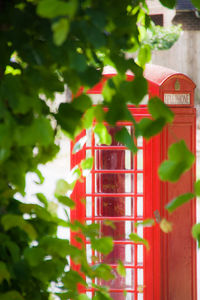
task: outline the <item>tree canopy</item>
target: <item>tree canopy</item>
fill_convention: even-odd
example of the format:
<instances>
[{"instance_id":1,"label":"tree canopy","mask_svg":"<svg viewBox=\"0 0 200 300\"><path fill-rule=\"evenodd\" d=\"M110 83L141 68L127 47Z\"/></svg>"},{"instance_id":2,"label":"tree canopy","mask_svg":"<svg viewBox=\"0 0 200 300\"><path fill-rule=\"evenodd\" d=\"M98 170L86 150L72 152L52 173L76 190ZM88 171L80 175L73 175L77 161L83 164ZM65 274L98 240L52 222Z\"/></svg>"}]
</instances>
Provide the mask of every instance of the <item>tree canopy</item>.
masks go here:
<instances>
[{"instance_id":1,"label":"tree canopy","mask_svg":"<svg viewBox=\"0 0 200 300\"><path fill-rule=\"evenodd\" d=\"M83 235L91 239L94 248L106 254L112 249L112 240L106 238L98 239L98 226L94 224L85 226L77 222L73 225L68 221L61 220L43 194L36 194L40 204L23 203L15 198L16 193L25 194L25 177L28 172L35 172L40 182L44 179L37 166L54 158L59 149L55 141L56 134L61 128L72 140L82 129L91 127L93 119L97 119L96 132L102 142L109 143L109 138L104 121L113 126L119 121L129 120L134 124L136 136L148 138L160 132L165 125L173 120L172 112L156 97L149 102L148 108L153 120L142 120L138 124L128 112L127 102L138 105L147 92L147 83L143 76L145 65L151 59L151 45L143 42L147 32L152 26L145 0L126 0L122 1L110 0L12 0L0 2L1 53L0 58L0 200L0 294L1 300L44 299L52 299L52 282L56 287L55 292L60 299L88 299L86 295L78 294L77 284L87 285L81 275L73 270L66 271L66 267L69 263L68 256L81 265L82 272L92 279L96 277L111 279L113 275L109 267L103 264L94 268L88 264L84 248L78 249L65 240L59 239L56 234L58 226L70 227L73 231L81 231ZM165 180L174 180L168 171L172 161L177 169L182 161L185 171L193 164L193 156L186 148L185 144L180 142L171 147L169 159L160 169L161 177ZM94 107L86 91L100 81L103 68L107 65L113 66L119 75L107 81L103 91L103 102ZM55 93L64 93L66 85L75 96L74 101L60 104L58 110L54 111L49 103L54 101ZM66 182L60 181L55 195L63 206L74 207L73 201L66 196L66 191L73 187ZM134 152L135 148L128 133L123 131L117 138ZM99 287L94 299L110 299L103 287ZM172 210L192 197L186 196L169 205L168 209ZM159 0L163 5L170 8L175 6L176 0ZM130 70L136 75L132 82L126 82L126 70ZM193 229L193 236L200 241L200 229L198 223ZM200 196L200 182L196 182L195 194ZM126 57L127 52L136 54L136 59ZM200 9L199 0L192 0L193 4ZM80 87L84 87L82 94L77 96ZM123 266L119 265L118 271L123 273ZM181 150L184 154L181 158L177 155ZM86 161L86 170L91 162ZM103 107L109 108L106 112Z\"/></svg>"}]
</instances>

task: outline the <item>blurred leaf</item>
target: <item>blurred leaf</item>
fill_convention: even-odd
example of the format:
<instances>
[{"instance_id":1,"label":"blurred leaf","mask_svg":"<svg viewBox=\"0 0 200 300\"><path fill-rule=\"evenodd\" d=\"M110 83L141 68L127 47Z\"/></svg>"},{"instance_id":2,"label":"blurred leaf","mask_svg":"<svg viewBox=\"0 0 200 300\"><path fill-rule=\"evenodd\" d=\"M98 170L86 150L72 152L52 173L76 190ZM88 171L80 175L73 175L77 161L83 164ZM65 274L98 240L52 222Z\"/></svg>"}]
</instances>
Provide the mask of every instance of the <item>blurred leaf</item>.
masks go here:
<instances>
[{"instance_id":1,"label":"blurred leaf","mask_svg":"<svg viewBox=\"0 0 200 300\"><path fill-rule=\"evenodd\" d=\"M83 113L79 110L74 108L74 105L71 103L61 103L59 107L58 112L55 117L57 119L58 123L61 127L64 130L69 134L71 138L74 138L77 132L76 132L79 127L81 127L81 120Z\"/></svg>"},{"instance_id":2,"label":"blurred leaf","mask_svg":"<svg viewBox=\"0 0 200 300\"><path fill-rule=\"evenodd\" d=\"M193 154L188 149L186 145L184 140L182 140L172 145L171 145L168 151L168 155L169 159L164 161L160 166L159 171L158 171L160 179L164 181L177 181L183 173L189 169L191 169L190 168L194 162L195 158Z\"/></svg>"},{"instance_id":3,"label":"blurred leaf","mask_svg":"<svg viewBox=\"0 0 200 300\"><path fill-rule=\"evenodd\" d=\"M116 141L117 141L123 144L134 153L138 152L137 151L137 148L134 142L133 138L129 133L126 127L124 127L116 133L115 136Z\"/></svg>"},{"instance_id":4,"label":"blurred leaf","mask_svg":"<svg viewBox=\"0 0 200 300\"><path fill-rule=\"evenodd\" d=\"M36 173L39 179L39 182L35 182L38 184L43 184L44 183L44 179L45 179L40 170L39 169L35 169L34 172L35 173Z\"/></svg>"},{"instance_id":5,"label":"blurred leaf","mask_svg":"<svg viewBox=\"0 0 200 300\"><path fill-rule=\"evenodd\" d=\"M94 300L112 300L111 296L109 296L109 294L103 291L96 291L94 296L93 299Z\"/></svg>"},{"instance_id":6,"label":"blurred leaf","mask_svg":"<svg viewBox=\"0 0 200 300\"><path fill-rule=\"evenodd\" d=\"M73 200L66 196L57 196L58 201L66 206L70 207L72 210L75 206L75 202Z\"/></svg>"},{"instance_id":7,"label":"blurred leaf","mask_svg":"<svg viewBox=\"0 0 200 300\"><path fill-rule=\"evenodd\" d=\"M34 266L36 266L40 264L43 260L46 254L46 251L45 253L44 249L37 247L34 247L30 248L26 248L24 252L24 258L28 261L29 265L33 267Z\"/></svg>"},{"instance_id":8,"label":"blurred leaf","mask_svg":"<svg viewBox=\"0 0 200 300\"><path fill-rule=\"evenodd\" d=\"M75 109L80 111L83 112L84 112L92 106L92 102L90 97L84 94L83 94L78 97L74 98L72 104Z\"/></svg>"},{"instance_id":9,"label":"blurred leaf","mask_svg":"<svg viewBox=\"0 0 200 300\"><path fill-rule=\"evenodd\" d=\"M195 7L199 9L200 11L200 5L199 0L191 0L191 1Z\"/></svg>"},{"instance_id":10,"label":"blurred leaf","mask_svg":"<svg viewBox=\"0 0 200 300\"><path fill-rule=\"evenodd\" d=\"M172 9L174 8L176 4L176 0L159 0L163 6L167 6L165 7Z\"/></svg>"},{"instance_id":11,"label":"blurred leaf","mask_svg":"<svg viewBox=\"0 0 200 300\"><path fill-rule=\"evenodd\" d=\"M135 233L131 233L129 236L130 240L137 244L140 243L145 245L147 249L148 251L150 247L149 248L149 244L148 241L142 238L137 234Z\"/></svg>"},{"instance_id":12,"label":"blurred leaf","mask_svg":"<svg viewBox=\"0 0 200 300\"><path fill-rule=\"evenodd\" d=\"M200 223L198 223L194 225L193 224L192 233L193 238L197 240L198 242L198 248L200 248Z\"/></svg>"},{"instance_id":13,"label":"blurred leaf","mask_svg":"<svg viewBox=\"0 0 200 300\"><path fill-rule=\"evenodd\" d=\"M55 195L57 197L61 196L65 196L68 192L73 190L75 183L76 182L69 183L63 179L59 179L56 184Z\"/></svg>"},{"instance_id":14,"label":"blurred leaf","mask_svg":"<svg viewBox=\"0 0 200 300\"><path fill-rule=\"evenodd\" d=\"M81 168L84 170L91 170L93 166L93 161L94 161L93 157L90 157L86 159L81 161Z\"/></svg>"},{"instance_id":15,"label":"blurred leaf","mask_svg":"<svg viewBox=\"0 0 200 300\"><path fill-rule=\"evenodd\" d=\"M160 223L160 228L163 232L168 233L172 231L172 223L167 220L164 218L163 218Z\"/></svg>"},{"instance_id":16,"label":"blurred leaf","mask_svg":"<svg viewBox=\"0 0 200 300\"><path fill-rule=\"evenodd\" d=\"M139 50L138 56L137 59L138 57L138 62L140 66L144 67L146 63L150 62L151 58L151 47L149 45L145 44L143 44Z\"/></svg>"},{"instance_id":17,"label":"blurred leaf","mask_svg":"<svg viewBox=\"0 0 200 300\"><path fill-rule=\"evenodd\" d=\"M172 212L177 208L190 200L196 196L192 193L186 193L184 194L183 194L177 197L167 204L165 207L169 212Z\"/></svg>"},{"instance_id":18,"label":"blurred leaf","mask_svg":"<svg viewBox=\"0 0 200 300\"><path fill-rule=\"evenodd\" d=\"M82 277L79 273L73 270L69 270L71 271L65 272L65 274L63 278L64 287L69 289L72 290L76 290L78 282L79 283L80 283L85 286L86 286L86 283Z\"/></svg>"},{"instance_id":19,"label":"blurred leaf","mask_svg":"<svg viewBox=\"0 0 200 300\"><path fill-rule=\"evenodd\" d=\"M167 121L165 122L172 122L174 117L174 115L173 113L167 105L162 101L159 98L155 97L153 99L152 97L148 103L148 109L154 119L163 118Z\"/></svg>"},{"instance_id":20,"label":"blurred leaf","mask_svg":"<svg viewBox=\"0 0 200 300\"><path fill-rule=\"evenodd\" d=\"M103 144L110 145L112 141L111 136L109 134L107 129L105 125L102 124L104 123L99 123L95 126L94 130L94 134L95 133L98 139L97 143L99 144Z\"/></svg>"},{"instance_id":21,"label":"blurred leaf","mask_svg":"<svg viewBox=\"0 0 200 300\"><path fill-rule=\"evenodd\" d=\"M69 63L72 69L76 70L80 72L82 72L86 70L87 66L87 62L86 57L82 54L81 54L76 51L70 51L69 54Z\"/></svg>"},{"instance_id":22,"label":"blurred leaf","mask_svg":"<svg viewBox=\"0 0 200 300\"><path fill-rule=\"evenodd\" d=\"M113 248L113 241L111 237L104 237L96 239L91 239L91 243L92 249L96 250L104 254L107 254L111 252Z\"/></svg>"},{"instance_id":23,"label":"blurred leaf","mask_svg":"<svg viewBox=\"0 0 200 300\"><path fill-rule=\"evenodd\" d=\"M112 268L108 265L101 263L102 264L93 265L92 268L95 272L95 276L98 278L101 278L105 280L110 280L115 278L114 274L112 272Z\"/></svg>"},{"instance_id":24,"label":"blurred leaf","mask_svg":"<svg viewBox=\"0 0 200 300\"><path fill-rule=\"evenodd\" d=\"M195 182L195 192L197 196L200 196L200 180L199 180Z\"/></svg>"},{"instance_id":25,"label":"blurred leaf","mask_svg":"<svg viewBox=\"0 0 200 300\"><path fill-rule=\"evenodd\" d=\"M0 261L0 284L4 281L2 280L6 280L9 284L10 280L10 276L11 277L6 265L3 261Z\"/></svg>"},{"instance_id":26,"label":"blurred leaf","mask_svg":"<svg viewBox=\"0 0 200 300\"><path fill-rule=\"evenodd\" d=\"M147 93L147 81L144 77L140 76L136 76L132 81L123 81L120 86L120 93L123 95L127 102L137 105L139 105L139 104Z\"/></svg>"},{"instance_id":27,"label":"blurred leaf","mask_svg":"<svg viewBox=\"0 0 200 300\"><path fill-rule=\"evenodd\" d=\"M13 290L2 294L0 294L0 299L3 300L24 300L24 299L20 293L17 291Z\"/></svg>"},{"instance_id":28,"label":"blurred leaf","mask_svg":"<svg viewBox=\"0 0 200 300\"><path fill-rule=\"evenodd\" d=\"M77 298L79 300L90 300L90 298L85 294L79 294Z\"/></svg>"},{"instance_id":29,"label":"blurred leaf","mask_svg":"<svg viewBox=\"0 0 200 300\"><path fill-rule=\"evenodd\" d=\"M148 219L143 220L145 221L139 221L135 223L134 224L135 227L141 226L146 227L150 227L154 225L155 223L154 219L153 219L148 218Z\"/></svg>"},{"instance_id":30,"label":"blurred leaf","mask_svg":"<svg viewBox=\"0 0 200 300\"><path fill-rule=\"evenodd\" d=\"M45 196L45 195L41 193L37 193L35 194L39 201L44 204L45 207L49 206L48 205L48 201Z\"/></svg>"},{"instance_id":31,"label":"blurred leaf","mask_svg":"<svg viewBox=\"0 0 200 300\"><path fill-rule=\"evenodd\" d=\"M163 128L166 123L164 118L159 118L155 120L152 120L148 118L142 118L138 125L139 125L139 129L141 133L141 135L147 139L148 139L153 136L157 134L162 131Z\"/></svg>"},{"instance_id":32,"label":"blurred leaf","mask_svg":"<svg viewBox=\"0 0 200 300\"><path fill-rule=\"evenodd\" d=\"M42 0L38 2L37 12L39 16L47 18L53 18L65 15L69 16L73 16L76 10L77 6L77 1L73 0L67 2L60 0Z\"/></svg>"},{"instance_id":33,"label":"blurred leaf","mask_svg":"<svg viewBox=\"0 0 200 300\"><path fill-rule=\"evenodd\" d=\"M58 46L62 45L66 39L69 31L69 20L65 18L62 18L58 20L60 21L55 22L52 24L53 36L54 43Z\"/></svg>"},{"instance_id":34,"label":"blurred leaf","mask_svg":"<svg viewBox=\"0 0 200 300\"><path fill-rule=\"evenodd\" d=\"M21 215L7 214L2 217L1 222L5 230L7 231L14 227L18 227L27 233L29 237L33 240L35 240L37 236L37 234L34 228L31 224L24 220L22 216Z\"/></svg>"},{"instance_id":35,"label":"blurred leaf","mask_svg":"<svg viewBox=\"0 0 200 300\"><path fill-rule=\"evenodd\" d=\"M119 260L118 262L117 269L118 274L123 277L126 277L126 269L123 264L122 261Z\"/></svg>"}]
</instances>

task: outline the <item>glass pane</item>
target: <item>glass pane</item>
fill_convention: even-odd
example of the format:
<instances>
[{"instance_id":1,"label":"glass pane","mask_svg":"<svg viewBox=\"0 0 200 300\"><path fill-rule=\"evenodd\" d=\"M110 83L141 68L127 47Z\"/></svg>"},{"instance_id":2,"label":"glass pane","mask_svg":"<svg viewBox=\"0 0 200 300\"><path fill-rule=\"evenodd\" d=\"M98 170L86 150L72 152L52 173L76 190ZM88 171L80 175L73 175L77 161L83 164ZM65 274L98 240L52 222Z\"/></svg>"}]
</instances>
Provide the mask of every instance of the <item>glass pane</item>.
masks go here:
<instances>
[{"instance_id":1,"label":"glass pane","mask_svg":"<svg viewBox=\"0 0 200 300\"><path fill-rule=\"evenodd\" d=\"M134 191L134 175L132 174L117 174L111 173L113 174L107 174L104 173L100 174L95 174L95 192L98 193L133 193Z\"/></svg>"},{"instance_id":2,"label":"glass pane","mask_svg":"<svg viewBox=\"0 0 200 300\"><path fill-rule=\"evenodd\" d=\"M133 156L129 150L120 150L114 149L112 150L103 149L99 150L95 150L95 169L98 170L129 170L133 169L134 165L133 166L134 162Z\"/></svg>"},{"instance_id":3,"label":"glass pane","mask_svg":"<svg viewBox=\"0 0 200 300\"><path fill-rule=\"evenodd\" d=\"M134 206L134 198L128 197L95 197L95 216L134 216L134 210L133 212Z\"/></svg>"},{"instance_id":4,"label":"glass pane","mask_svg":"<svg viewBox=\"0 0 200 300\"><path fill-rule=\"evenodd\" d=\"M138 137L137 141L137 145L138 147L142 147L143 145L143 137Z\"/></svg>"},{"instance_id":5,"label":"glass pane","mask_svg":"<svg viewBox=\"0 0 200 300\"><path fill-rule=\"evenodd\" d=\"M142 226L138 226L137 229L137 234L141 237L143 237L143 227Z\"/></svg>"},{"instance_id":6,"label":"glass pane","mask_svg":"<svg viewBox=\"0 0 200 300\"><path fill-rule=\"evenodd\" d=\"M92 217L92 198L90 197L86 197L86 217Z\"/></svg>"},{"instance_id":7,"label":"glass pane","mask_svg":"<svg viewBox=\"0 0 200 300\"><path fill-rule=\"evenodd\" d=\"M137 272L137 278L138 284L139 286L143 286L143 269L138 269Z\"/></svg>"},{"instance_id":8,"label":"glass pane","mask_svg":"<svg viewBox=\"0 0 200 300\"><path fill-rule=\"evenodd\" d=\"M139 170L143 170L143 150L139 150L137 153L137 169Z\"/></svg>"},{"instance_id":9,"label":"glass pane","mask_svg":"<svg viewBox=\"0 0 200 300\"><path fill-rule=\"evenodd\" d=\"M92 175L93 174L89 173L86 178L86 192L87 194L90 193L88 194L92 193Z\"/></svg>"},{"instance_id":10,"label":"glass pane","mask_svg":"<svg viewBox=\"0 0 200 300\"><path fill-rule=\"evenodd\" d=\"M115 240L125 240L129 239L129 237L130 233L134 231L134 222L132 221L112 221L112 226L110 225L106 225L108 224L103 221L99 221L100 225L100 230L103 236L110 236Z\"/></svg>"},{"instance_id":11,"label":"glass pane","mask_svg":"<svg viewBox=\"0 0 200 300\"><path fill-rule=\"evenodd\" d=\"M86 144L87 147L91 147L92 136L92 132L91 128L89 129L87 129L86 132L87 139Z\"/></svg>"},{"instance_id":12,"label":"glass pane","mask_svg":"<svg viewBox=\"0 0 200 300\"><path fill-rule=\"evenodd\" d=\"M86 244L86 252L88 263L92 263L92 249L90 244Z\"/></svg>"},{"instance_id":13,"label":"glass pane","mask_svg":"<svg viewBox=\"0 0 200 300\"><path fill-rule=\"evenodd\" d=\"M138 295L138 300L143 300L143 295L144 294L140 293Z\"/></svg>"},{"instance_id":14,"label":"glass pane","mask_svg":"<svg viewBox=\"0 0 200 300\"><path fill-rule=\"evenodd\" d=\"M137 265L143 265L143 245L138 245L137 248Z\"/></svg>"},{"instance_id":15,"label":"glass pane","mask_svg":"<svg viewBox=\"0 0 200 300\"><path fill-rule=\"evenodd\" d=\"M115 244L111 253L104 257L102 259L103 262L109 264L118 264L118 260L121 260L124 264L125 265L134 265L134 245L129 244L127 245L121 245Z\"/></svg>"},{"instance_id":16,"label":"glass pane","mask_svg":"<svg viewBox=\"0 0 200 300\"><path fill-rule=\"evenodd\" d=\"M137 192L138 194L143 193L143 174L137 174Z\"/></svg>"},{"instance_id":17,"label":"glass pane","mask_svg":"<svg viewBox=\"0 0 200 300\"><path fill-rule=\"evenodd\" d=\"M134 299L134 295L133 293L129 293L125 294L121 292L111 292L110 295L112 298L112 299L117 300L134 300L135 298Z\"/></svg>"},{"instance_id":18,"label":"glass pane","mask_svg":"<svg viewBox=\"0 0 200 300\"><path fill-rule=\"evenodd\" d=\"M130 268L128 269L126 269L126 275L127 276L123 277L118 274L116 269L113 269L113 274L115 275L115 279L109 280L110 281L100 280L96 280L101 282L99 283L112 289L129 289L133 288L134 276L134 270Z\"/></svg>"},{"instance_id":19,"label":"glass pane","mask_svg":"<svg viewBox=\"0 0 200 300\"><path fill-rule=\"evenodd\" d=\"M137 197L137 216L143 216L143 197Z\"/></svg>"}]
</instances>

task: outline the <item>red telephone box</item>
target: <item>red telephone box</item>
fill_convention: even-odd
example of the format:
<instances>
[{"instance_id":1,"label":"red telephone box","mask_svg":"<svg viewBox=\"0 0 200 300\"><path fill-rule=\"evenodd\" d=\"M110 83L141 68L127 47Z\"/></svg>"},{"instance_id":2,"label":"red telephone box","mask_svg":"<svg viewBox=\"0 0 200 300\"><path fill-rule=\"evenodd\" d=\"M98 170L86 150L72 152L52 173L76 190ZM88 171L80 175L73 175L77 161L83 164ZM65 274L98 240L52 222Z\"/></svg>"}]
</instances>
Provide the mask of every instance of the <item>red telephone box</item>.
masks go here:
<instances>
[{"instance_id":1,"label":"red telephone box","mask_svg":"<svg viewBox=\"0 0 200 300\"><path fill-rule=\"evenodd\" d=\"M189 202L169 216L164 208L169 201L180 194L192 191L195 178L195 167L185 173L177 183L160 182L157 173L160 163L167 158L167 150L170 144L180 139L184 139L191 151L195 154L195 131L194 84L187 76L159 66L147 65L144 75L148 81L149 89L149 97L156 96L160 97L175 112L175 118L172 125L168 125L162 133L147 142L141 138L135 139L133 125L128 122L119 123L116 127L108 129L113 141L110 146L96 144L94 132L83 132L81 136L88 135L88 141L82 150L71 156L71 166L73 167L88 155L92 155L94 159L94 165L90 175L84 181L77 184L73 196L77 204L76 209L71 211L71 220L77 219L89 223L94 222L100 224L100 235L112 236L114 241L114 250L107 256L99 259L111 266L116 277L114 280L101 283L108 286L112 297L116 300L196 300L196 248L195 243L191 236L191 228L195 220L195 199ZM167 235L161 232L159 225L148 228L137 227L137 233L148 240L151 247L148 252L142 244L135 244L128 239L129 234L135 231L134 223L141 220L154 216L155 211L159 212L161 216L173 223L173 231ZM115 132L125 125L140 149L135 156L121 144L114 139ZM103 73L103 80L87 93L94 98L100 97L105 80L117 74L113 71ZM130 111L138 121L143 117L148 117L149 113L145 104L141 104L140 107L129 106ZM126 278L120 277L116 271L118 260L122 261L126 269ZM88 256L94 254L89 241L85 241ZM113 222L114 227L107 226L106 220ZM93 296L94 290L86 290L89 296ZM128 80L132 80L134 76L128 73ZM86 198L86 206L81 202L82 198ZM126 290L126 295L122 292Z\"/></svg>"}]
</instances>

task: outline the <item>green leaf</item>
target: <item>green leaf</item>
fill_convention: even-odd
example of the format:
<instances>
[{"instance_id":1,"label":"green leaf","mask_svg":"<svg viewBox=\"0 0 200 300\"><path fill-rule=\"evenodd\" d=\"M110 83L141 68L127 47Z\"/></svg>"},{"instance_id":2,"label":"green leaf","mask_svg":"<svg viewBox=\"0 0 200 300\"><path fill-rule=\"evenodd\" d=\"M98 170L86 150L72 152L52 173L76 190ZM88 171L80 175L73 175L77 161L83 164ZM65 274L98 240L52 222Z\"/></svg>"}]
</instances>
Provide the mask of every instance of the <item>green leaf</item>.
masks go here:
<instances>
[{"instance_id":1,"label":"green leaf","mask_svg":"<svg viewBox=\"0 0 200 300\"><path fill-rule=\"evenodd\" d=\"M66 15L68 16L72 16L75 14L77 7L77 1L75 0L68 1L68 2L60 0L42 0L38 2L37 11L38 15L42 17L49 18L53 18Z\"/></svg>"},{"instance_id":2,"label":"green leaf","mask_svg":"<svg viewBox=\"0 0 200 300\"><path fill-rule=\"evenodd\" d=\"M81 168L84 170L91 170L93 166L93 161L94 161L93 157L90 157L86 159L81 161Z\"/></svg>"},{"instance_id":3,"label":"green leaf","mask_svg":"<svg viewBox=\"0 0 200 300\"><path fill-rule=\"evenodd\" d=\"M103 123L99 123L95 126L94 131L94 132L96 136L98 139L97 143L99 144L103 144L110 145L112 141L111 136L110 136L106 127Z\"/></svg>"},{"instance_id":4,"label":"green leaf","mask_svg":"<svg viewBox=\"0 0 200 300\"><path fill-rule=\"evenodd\" d=\"M196 196L192 193L186 193L184 194L183 194L179 196L174 199L169 203L165 206L168 211L171 212L172 212L177 208L190 200Z\"/></svg>"},{"instance_id":5,"label":"green leaf","mask_svg":"<svg viewBox=\"0 0 200 300\"><path fill-rule=\"evenodd\" d=\"M192 234L193 238L197 240L198 242L198 248L200 248L200 223L198 223L194 225L192 229Z\"/></svg>"},{"instance_id":6,"label":"green leaf","mask_svg":"<svg viewBox=\"0 0 200 300\"><path fill-rule=\"evenodd\" d=\"M75 206L75 202L73 200L66 196L57 196L58 201L66 206L70 207L72 210Z\"/></svg>"},{"instance_id":7,"label":"green leaf","mask_svg":"<svg viewBox=\"0 0 200 300\"><path fill-rule=\"evenodd\" d=\"M121 130L117 131L117 134L116 132L115 137L116 141L117 141L123 144L134 153L138 152L137 151L137 148L134 142L133 138L129 133L127 129L128 128L123 127Z\"/></svg>"},{"instance_id":8,"label":"green leaf","mask_svg":"<svg viewBox=\"0 0 200 300\"><path fill-rule=\"evenodd\" d=\"M45 207L49 206L48 205L48 201L45 196L45 195L41 193L37 193L35 194L37 198L40 202L44 204Z\"/></svg>"},{"instance_id":9,"label":"green leaf","mask_svg":"<svg viewBox=\"0 0 200 300\"><path fill-rule=\"evenodd\" d=\"M80 111L84 113L84 112L92 106L92 101L90 97L84 94L83 94L78 97L74 98L72 104L75 109Z\"/></svg>"},{"instance_id":10,"label":"green leaf","mask_svg":"<svg viewBox=\"0 0 200 300\"><path fill-rule=\"evenodd\" d=\"M82 72L86 70L87 66L87 62L86 57L82 54L78 53L78 52L74 50L70 52L69 53L69 64L71 68L79 72Z\"/></svg>"},{"instance_id":11,"label":"green leaf","mask_svg":"<svg viewBox=\"0 0 200 300\"><path fill-rule=\"evenodd\" d=\"M148 118L142 118L138 125L139 126L139 130L142 136L148 139L162 131L163 128L166 123L165 119L163 118L159 118L155 120L152 120Z\"/></svg>"},{"instance_id":12,"label":"green leaf","mask_svg":"<svg viewBox=\"0 0 200 300\"><path fill-rule=\"evenodd\" d=\"M144 67L146 63L148 63L151 59L151 47L149 45L145 44L143 45L142 45L139 51L138 55L137 59L138 57L138 62L141 67Z\"/></svg>"},{"instance_id":13,"label":"green leaf","mask_svg":"<svg viewBox=\"0 0 200 300\"><path fill-rule=\"evenodd\" d=\"M119 260L118 262L117 269L118 274L123 277L126 277L126 269L123 264L122 261Z\"/></svg>"},{"instance_id":14,"label":"green leaf","mask_svg":"<svg viewBox=\"0 0 200 300\"><path fill-rule=\"evenodd\" d=\"M53 38L55 45L60 46L63 44L66 39L69 32L70 25L69 24L69 20L65 18L61 18L59 21L52 24L53 36Z\"/></svg>"},{"instance_id":15,"label":"green leaf","mask_svg":"<svg viewBox=\"0 0 200 300\"><path fill-rule=\"evenodd\" d=\"M45 253L49 253L47 254L50 255L57 257L66 258L67 255L72 255L72 252L76 253L75 252L74 247L71 247L71 245L69 245L69 241L68 240L56 238L57 237L46 236L41 239L39 245L40 248L44 249Z\"/></svg>"},{"instance_id":16,"label":"green leaf","mask_svg":"<svg viewBox=\"0 0 200 300\"><path fill-rule=\"evenodd\" d=\"M135 223L134 224L135 227L141 226L146 227L150 227L154 225L155 223L154 219L148 218L148 219L143 220L145 221L139 221Z\"/></svg>"},{"instance_id":17,"label":"green leaf","mask_svg":"<svg viewBox=\"0 0 200 300\"><path fill-rule=\"evenodd\" d=\"M93 299L94 300L111 300L114 298L111 298L108 293L109 292L101 291L96 291L94 296Z\"/></svg>"},{"instance_id":18,"label":"green leaf","mask_svg":"<svg viewBox=\"0 0 200 300\"><path fill-rule=\"evenodd\" d=\"M183 173L189 169L191 169L190 168L194 162L195 158L192 152L189 151L186 145L184 140L181 140L181 141L170 146L168 153L169 159L164 161L161 165L158 172L159 174L160 179L164 181L177 181Z\"/></svg>"},{"instance_id":19,"label":"green leaf","mask_svg":"<svg viewBox=\"0 0 200 300\"><path fill-rule=\"evenodd\" d=\"M61 196L65 196L67 193L68 192L73 190L75 183L76 182L69 183L63 179L59 179L56 184L55 195L57 197Z\"/></svg>"},{"instance_id":20,"label":"green leaf","mask_svg":"<svg viewBox=\"0 0 200 300\"><path fill-rule=\"evenodd\" d=\"M77 298L79 300L90 300L90 298L85 294L79 294Z\"/></svg>"},{"instance_id":21,"label":"green leaf","mask_svg":"<svg viewBox=\"0 0 200 300\"><path fill-rule=\"evenodd\" d=\"M197 196L200 196L200 181L199 179L196 183L195 181L195 192Z\"/></svg>"},{"instance_id":22,"label":"green leaf","mask_svg":"<svg viewBox=\"0 0 200 300\"><path fill-rule=\"evenodd\" d=\"M24 220L22 216L18 215L11 214L7 214L2 217L1 222L5 230L6 231L7 231L14 227L18 227L27 233L29 237L33 240L35 240L37 236L37 234L34 228L31 224Z\"/></svg>"},{"instance_id":23,"label":"green leaf","mask_svg":"<svg viewBox=\"0 0 200 300\"><path fill-rule=\"evenodd\" d=\"M104 254L107 254L111 252L113 248L113 241L111 237L104 237L96 239L91 239L91 245L93 249L98 251Z\"/></svg>"},{"instance_id":24,"label":"green leaf","mask_svg":"<svg viewBox=\"0 0 200 300\"><path fill-rule=\"evenodd\" d=\"M173 9L174 8L176 4L176 0L159 0L162 5L168 8Z\"/></svg>"},{"instance_id":25,"label":"green leaf","mask_svg":"<svg viewBox=\"0 0 200 300\"><path fill-rule=\"evenodd\" d=\"M0 284L4 281L2 280L6 280L9 284L10 280L10 274L5 263L1 261L0 262Z\"/></svg>"},{"instance_id":26,"label":"green leaf","mask_svg":"<svg viewBox=\"0 0 200 300\"><path fill-rule=\"evenodd\" d=\"M24 257L28 262L31 267L33 267L39 265L43 260L46 254L44 250L44 249L37 247L33 247L31 248L26 248L24 252Z\"/></svg>"},{"instance_id":27,"label":"green leaf","mask_svg":"<svg viewBox=\"0 0 200 300\"><path fill-rule=\"evenodd\" d=\"M35 145L35 143L40 143L40 145L48 146L49 145L53 142L54 138L54 132L52 127L51 126L50 120L44 117L37 117L30 126L20 126L18 127L18 131L16 133L16 139L19 146Z\"/></svg>"},{"instance_id":28,"label":"green leaf","mask_svg":"<svg viewBox=\"0 0 200 300\"><path fill-rule=\"evenodd\" d=\"M147 93L147 80L142 76L137 76L131 81L123 81L120 85L120 92L126 101L127 102L137 105L142 101L144 97Z\"/></svg>"},{"instance_id":29,"label":"green leaf","mask_svg":"<svg viewBox=\"0 0 200 300\"><path fill-rule=\"evenodd\" d=\"M77 132L76 132L81 126L81 120L83 113L79 110L75 109L73 104L71 103L61 103L59 107L58 112L55 116L56 120L57 118L58 123L61 127L64 130L69 134L71 138L74 138Z\"/></svg>"},{"instance_id":30,"label":"green leaf","mask_svg":"<svg viewBox=\"0 0 200 300\"><path fill-rule=\"evenodd\" d=\"M78 282L79 283L80 283L85 286L86 286L86 283L82 277L79 273L73 270L69 270L71 271L66 272L62 280L64 284L64 287L67 288L71 290L76 290Z\"/></svg>"},{"instance_id":31,"label":"green leaf","mask_svg":"<svg viewBox=\"0 0 200 300\"><path fill-rule=\"evenodd\" d=\"M99 264L92 266L92 268L95 272L95 276L99 278L101 278L105 280L110 280L115 278L114 274L112 272L112 268L108 265L101 263L103 264Z\"/></svg>"},{"instance_id":32,"label":"green leaf","mask_svg":"<svg viewBox=\"0 0 200 300\"><path fill-rule=\"evenodd\" d=\"M135 233L131 233L129 236L130 240L137 244L140 243L144 244L148 250L150 248L149 245L148 241L142 238L137 234Z\"/></svg>"},{"instance_id":33,"label":"green leaf","mask_svg":"<svg viewBox=\"0 0 200 300\"><path fill-rule=\"evenodd\" d=\"M148 109L154 119L164 118L166 121L167 122L172 122L174 117L174 115L173 113L167 105L162 101L159 98L155 97L153 99L152 97L148 103Z\"/></svg>"},{"instance_id":34,"label":"green leaf","mask_svg":"<svg viewBox=\"0 0 200 300\"><path fill-rule=\"evenodd\" d=\"M0 299L3 300L24 300L24 299L20 293L17 291L13 290L2 294L0 294Z\"/></svg>"},{"instance_id":35,"label":"green leaf","mask_svg":"<svg viewBox=\"0 0 200 300\"><path fill-rule=\"evenodd\" d=\"M200 10L200 4L199 0L191 0L192 4L197 8Z\"/></svg>"}]
</instances>

